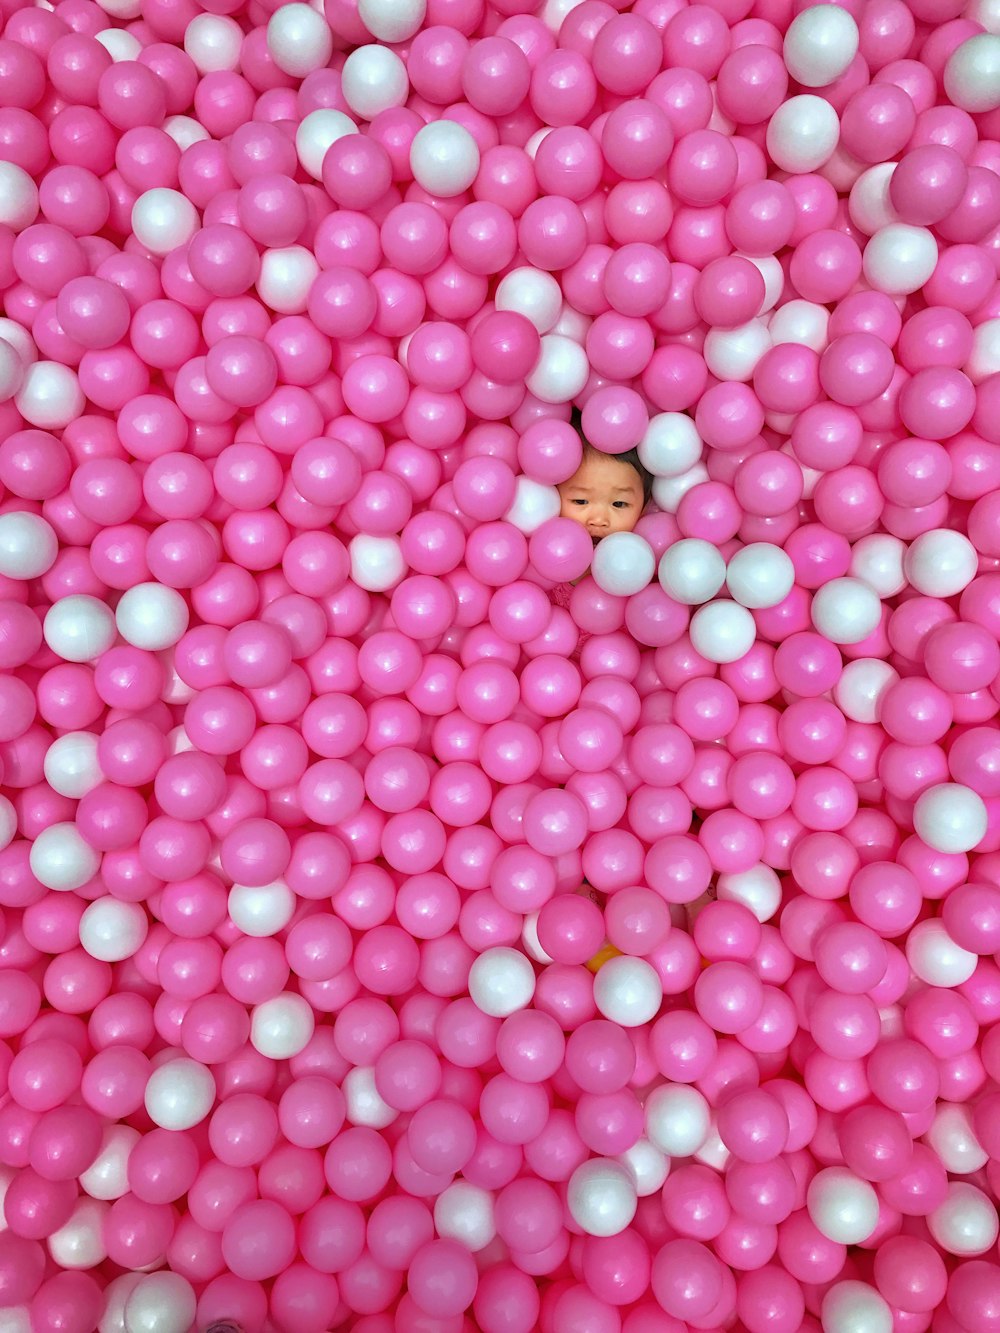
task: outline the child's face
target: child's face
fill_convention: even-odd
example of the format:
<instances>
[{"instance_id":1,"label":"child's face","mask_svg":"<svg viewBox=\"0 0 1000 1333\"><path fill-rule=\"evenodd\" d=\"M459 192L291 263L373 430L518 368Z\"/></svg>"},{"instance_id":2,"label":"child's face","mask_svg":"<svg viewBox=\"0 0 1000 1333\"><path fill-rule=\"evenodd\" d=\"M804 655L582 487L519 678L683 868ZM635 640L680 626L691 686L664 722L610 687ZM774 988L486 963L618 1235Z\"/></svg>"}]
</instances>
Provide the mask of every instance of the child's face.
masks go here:
<instances>
[{"instance_id":1,"label":"child's face","mask_svg":"<svg viewBox=\"0 0 1000 1333\"><path fill-rule=\"evenodd\" d=\"M645 507L642 482L632 465L612 456L598 453L586 455L576 474L558 487L561 498L561 516L571 518L585 527L595 544L608 534L633 531Z\"/></svg>"}]
</instances>

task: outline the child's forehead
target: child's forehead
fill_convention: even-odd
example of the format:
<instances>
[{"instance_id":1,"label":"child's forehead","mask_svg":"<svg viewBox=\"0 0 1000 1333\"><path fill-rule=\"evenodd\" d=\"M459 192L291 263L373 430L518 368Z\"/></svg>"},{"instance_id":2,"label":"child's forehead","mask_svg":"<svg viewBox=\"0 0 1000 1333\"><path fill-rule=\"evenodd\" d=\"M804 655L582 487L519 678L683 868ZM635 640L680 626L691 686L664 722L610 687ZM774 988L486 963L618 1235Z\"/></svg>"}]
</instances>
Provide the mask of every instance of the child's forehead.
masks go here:
<instances>
[{"instance_id":1,"label":"child's forehead","mask_svg":"<svg viewBox=\"0 0 1000 1333\"><path fill-rule=\"evenodd\" d=\"M566 484L580 484L585 482L594 484L641 487L641 480L631 464L612 455L593 453L588 453L584 457L578 470Z\"/></svg>"}]
</instances>

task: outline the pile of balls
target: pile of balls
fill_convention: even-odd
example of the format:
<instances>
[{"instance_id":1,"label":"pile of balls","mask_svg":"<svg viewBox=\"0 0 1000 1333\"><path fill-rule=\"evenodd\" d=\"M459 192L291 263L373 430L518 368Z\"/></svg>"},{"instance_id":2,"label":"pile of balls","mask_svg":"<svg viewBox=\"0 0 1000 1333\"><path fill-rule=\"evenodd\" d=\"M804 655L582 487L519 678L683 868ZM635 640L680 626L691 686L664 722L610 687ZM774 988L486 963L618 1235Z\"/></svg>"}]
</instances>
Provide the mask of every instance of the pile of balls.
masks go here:
<instances>
[{"instance_id":1,"label":"pile of balls","mask_svg":"<svg viewBox=\"0 0 1000 1333\"><path fill-rule=\"evenodd\" d=\"M201 1333L215 1323L247 1333L998 1333L1000 1324L1000 0L316 0L0 0L0 1328L5 1333ZM646 512L597 541L563 501L593 451L652 479Z\"/></svg>"}]
</instances>

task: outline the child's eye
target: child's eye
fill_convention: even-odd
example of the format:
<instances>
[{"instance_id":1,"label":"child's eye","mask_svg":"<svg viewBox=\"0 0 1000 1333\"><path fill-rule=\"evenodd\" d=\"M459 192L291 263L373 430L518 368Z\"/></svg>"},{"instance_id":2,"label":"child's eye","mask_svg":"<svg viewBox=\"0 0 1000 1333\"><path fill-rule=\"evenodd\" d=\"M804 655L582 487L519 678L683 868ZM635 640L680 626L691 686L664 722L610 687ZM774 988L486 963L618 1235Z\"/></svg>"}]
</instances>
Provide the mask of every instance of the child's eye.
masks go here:
<instances>
[{"instance_id":1,"label":"child's eye","mask_svg":"<svg viewBox=\"0 0 1000 1333\"><path fill-rule=\"evenodd\" d=\"M585 499L581 498L573 498L570 503L574 505L580 506L584 506L589 502Z\"/></svg>"},{"instance_id":2,"label":"child's eye","mask_svg":"<svg viewBox=\"0 0 1000 1333\"><path fill-rule=\"evenodd\" d=\"M623 500L619 500L614 502L614 507L618 509L626 509L631 507L631 503Z\"/></svg>"}]
</instances>

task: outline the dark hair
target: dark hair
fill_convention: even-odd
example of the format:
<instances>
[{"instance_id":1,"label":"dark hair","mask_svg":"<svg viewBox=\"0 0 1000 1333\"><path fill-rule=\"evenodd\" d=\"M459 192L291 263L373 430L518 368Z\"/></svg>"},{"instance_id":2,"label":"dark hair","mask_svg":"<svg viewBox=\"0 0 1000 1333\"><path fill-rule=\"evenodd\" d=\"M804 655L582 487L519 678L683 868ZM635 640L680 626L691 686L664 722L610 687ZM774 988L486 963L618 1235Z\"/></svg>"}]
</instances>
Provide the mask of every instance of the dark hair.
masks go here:
<instances>
[{"instance_id":1,"label":"dark hair","mask_svg":"<svg viewBox=\"0 0 1000 1333\"><path fill-rule=\"evenodd\" d=\"M588 441L582 430L582 417L579 409L574 408L571 417L571 424L580 436L583 446L583 453L585 458L589 455L612 457L632 467L639 477L642 485L644 505L648 505L652 497L653 477L640 460L637 447L614 455L607 454Z\"/></svg>"}]
</instances>

